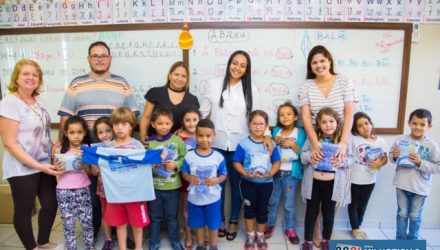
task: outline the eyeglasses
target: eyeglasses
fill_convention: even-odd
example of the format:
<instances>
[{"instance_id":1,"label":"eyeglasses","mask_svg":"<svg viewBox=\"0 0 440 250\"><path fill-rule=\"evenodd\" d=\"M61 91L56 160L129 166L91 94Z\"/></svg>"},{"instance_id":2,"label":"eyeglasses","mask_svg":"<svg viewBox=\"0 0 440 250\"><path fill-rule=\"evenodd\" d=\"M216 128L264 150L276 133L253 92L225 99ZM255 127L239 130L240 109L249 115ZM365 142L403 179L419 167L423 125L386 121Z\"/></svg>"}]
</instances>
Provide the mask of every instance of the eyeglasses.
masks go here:
<instances>
[{"instance_id":1,"label":"eyeglasses","mask_svg":"<svg viewBox=\"0 0 440 250\"><path fill-rule=\"evenodd\" d=\"M111 56L107 55L91 55L90 58L94 61L102 60L106 60Z\"/></svg>"}]
</instances>

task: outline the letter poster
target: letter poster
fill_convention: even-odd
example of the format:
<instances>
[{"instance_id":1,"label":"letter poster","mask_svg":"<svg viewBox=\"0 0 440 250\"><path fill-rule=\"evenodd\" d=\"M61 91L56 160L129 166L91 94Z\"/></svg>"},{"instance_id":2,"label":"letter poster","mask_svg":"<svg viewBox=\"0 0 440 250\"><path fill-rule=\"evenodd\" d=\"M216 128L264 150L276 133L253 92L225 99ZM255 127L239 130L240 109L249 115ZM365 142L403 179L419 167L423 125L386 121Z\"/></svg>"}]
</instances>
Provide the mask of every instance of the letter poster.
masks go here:
<instances>
[{"instance_id":1,"label":"letter poster","mask_svg":"<svg viewBox=\"0 0 440 250\"><path fill-rule=\"evenodd\" d=\"M245 20L248 21L264 21L265 3L265 1L261 0L244 0L245 2L244 7L245 5Z\"/></svg>"},{"instance_id":2,"label":"letter poster","mask_svg":"<svg viewBox=\"0 0 440 250\"><path fill-rule=\"evenodd\" d=\"M342 22L345 18L344 19L345 7L345 1L337 0L327 0L324 13L325 13L325 20L329 22Z\"/></svg>"},{"instance_id":3,"label":"letter poster","mask_svg":"<svg viewBox=\"0 0 440 250\"><path fill-rule=\"evenodd\" d=\"M360 22L364 21L365 4L366 0L347 0L346 4L345 5L345 21L352 22Z\"/></svg>"},{"instance_id":4,"label":"letter poster","mask_svg":"<svg viewBox=\"0 0 440 250\"><path fill-rule=\"evenodd\" d=\"M301 0L297 1L291 0L287 0L285 6L285 21L304 21L305 19L305 14L306 0Z\"/></svg>"},{"instance_id":5,"label":"letter poster","mask_svg":"<svg viewBox=\"0 0 440 250\"><path fill-rule=\"evenodd\" d=\"M183 0L170 0L168 3L168 21L171 22L186 22L187 20L187 1Z\"/></svg>"},{"instance_id":6,"label":"letter poster","mask_svg":"<svg viewBox=\"0 0 440 250\"><path fill-rule=\"evenodd\" d=\"M29 21L29 27L44 27L45 21L45 19L44 0L30 0L28 3L28 7L29 13L28 11Z\"/></svg>"},{"instance_id":7,"label":"letter poster","mask_svg":"<svg viewBox=\"0 0 440 250\"><path fill-rule=\"evenodd\" d=\"M167 22L168 18L168 5L166 0L149 0L148 2L150 5L148 7L149 14L151 22L154 23Z\"/></svg>"},{"instance_id":8,"label":"letter poster","mask_svg":"<svg viewBox=\"0 0 440 250\"><path fill-rule=\"evenodd\" d=\"M95 23L98 24L111 24L113 21L112 13L113 15L112 2L114 0L95 0Z\"/></svg>"},{"instance_id":9,"label":"letter poster","mask_svg":"<svg viewBox=\"0 0 440 250\"><path fill-rule=\"evenodd\" d=\"M78 0L78 20L79 24L84 25L90 25L95 23L95 17L94 19L95 9L95 1L93 0Z\"/></svg>"},{"instance_id":10,"label":"letter poster","mask_svg":"<svg viewBox=\"0 0 440 250\"><path fill-rule=\"evenodd\" d=\"M209 22L218 22L225 21L225 17L224 13L225 3L226 0L207 0L206 5L206 21Z\"/></svg>"},{"instance_id":11,"label":"letter poster","mask_svg":"<svg viewBox=\"0 0 440 250\"><path fill-rule=\"evenodd\" d=\"M226 3L225 7L226 9L226 16L225 21L244 21L244 7L243 0L228 0Z\"/></svg>"},{"instance_id":12,"label":"letter poster","mask_svg":"<svg viewBox=\"0 0 440 250\"><path fill-rule=\"evenodd\" d=\"M372 0L367 0L365 7L365 15L364 20L368 22L384 22L384 7L385 1L379 0L380 1Z\"/></svg>"},{"instance_id":13,"label":"letter poster","mask_svg":"<svg viewBox=\"0 0 440 250\"><path fill-rule=\"evenodd\" d=\"M188 1L187 9L188 19L189 22L204 22L205 20L205 16L206 6L202 0L194 0L192 1Z\"/></svg>"},{"instance_id":14,"label":"letter poster","mask_svg":"<svg viewBox=\"0 0 440 250\"><path fill-rule=\"evenodd\" d=\"M13 0L12 3L13 26L15 28L19 28L28 27L28 18L27 5L27 1L19 0Z\"/></svg>"},{"instance_id":15,"label":"letter poster","mask_svg":"<svg viewBox=\"0 0 440 250\"><path fill-rule=\"evenodd\" d=\"M145 23L150 21L149 14L149 7L146 0L132 0L131 3L131 22L134 23Z\"/></svg>"},{"instance_id":16,"label":"letter poster","mask_svg":"<svg viewBox=\"0 0 440 250\"><path fill-rule=\"evenodd\" d=\"M423 21L424 10L424 6L425 0L405 0L404 21L408 22L412 22L419 23Z\"/></svg>"},{"instance_id":17,"label":"letter poster","mask_svg":"<svg viewBox=\"0 0 440 250\"><path fill-rule=\"evenodd\" d=\"M427 23L435 23L439 24L440 22L440 1L436 0L438 1L427 1L425 7L425 17L424 22Z\"/></svg>"},{"instance_id":18,"label":"letter poster","mask_svg":"<svg viewBox=\"0 0 440 250\"><path fill-rule=\"evenodd\" d=\"M284 7L285 1L279 0L275 0L271 1L266 1L265 10L265 21L284 21L284 12L285 8Z\"/></svg>"},{"instance_id":19,"label":"letter poster","mask_svg":"<svg viewBox=\"0 0 440 250\"><path fill-rule=\"evenodd\" d=\"M46 0L45 17L45 25L46 27L55 26L60 26L62 21L61 16L61 4L59 1L53 0Z\"/></svg>"},{"instance_id":20,"label":"letter poster","mask_svg":"<svg viewBox=\"0 0 440 250\"><path fill-rule=\"evenodd\" d=\"M324 21L324 0L307 0L306 3L305 17L305 21Z\"/></svg>"},{"instance_id":21,"label":"letter poster","mask_svg":"<svg viewBox=\"0 0 440 250\"><path fill-rule=\"evenodd\" d=\"M131 17L131 7L130 9L132 2L131 0L114 0L113 5L113 23L117 24L126 23L130 23Z\"/></svg>"},{"instance_id":22,"label":"letter poster","mask_svg":"<svg viewBox=\"0 0 440 250\"><path fill-rule=\"evenodd\" d=\"M0 3L0 28L11 28L12 26L12 0L6 0Z\"/></svg>"},{"instance_id":23,"label":"letter poster","mask_svg":"<svg viewBox=\"0 0 440 250\"><path fill-rule=\"evenodd\" d=\"M404 4L403 0L387 0L384 6L384 10L385 22L403 22Z\"/></svg>"},{"instance_id":24,"label":"letter poster","mask_svg":"<svg viewBox=\"0 0 440 250\"><path fill-rule=\"evenodd\" d=\"M68 26L73 25L78 25L78 4L77 0L66 0L62 2L61 7L62 25Z\"/></svg>"}]
</instances>

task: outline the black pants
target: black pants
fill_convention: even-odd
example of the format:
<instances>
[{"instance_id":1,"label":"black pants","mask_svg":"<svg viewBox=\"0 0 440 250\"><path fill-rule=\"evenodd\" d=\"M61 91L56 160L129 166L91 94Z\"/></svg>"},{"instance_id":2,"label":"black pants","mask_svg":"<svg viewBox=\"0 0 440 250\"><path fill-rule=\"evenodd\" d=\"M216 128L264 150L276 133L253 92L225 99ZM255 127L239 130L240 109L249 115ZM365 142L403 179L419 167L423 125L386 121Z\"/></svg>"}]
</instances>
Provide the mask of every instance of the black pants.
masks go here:
<instances>
[{"instance_id":1,"label":"black pants","mask_svg":"<svg viewBox=\"0 0 440 250\"><path fill-rule=\"evenodd\" d=\"M13 221L14 227L23 245L27 249L32 249L40 245L47 244L49 241L50 234L55 218L57 210L56 189L56 177L39 172L34 174L24 176L12 177L7 179L10 185L11 189L14 206L14 212ZM41 206L38 217L38 238L36 243L33 233L32 226L32 211L34 207L36 196L39 199Z\"/></svg>"},{"instance_id":2,"label":"black pants","mask_svg":"<svg viewBox=\"0 0 440 250\"><path fill-rule=\"evenodd\" d=\"M357 229L361 226L368 202L375 185L375 183L371 184L363 185L352 184L351 185L351 196L352 194L351 203L348 207L348 211L350 222L352 229Z\"/></svg>"},{"instance_id":3,"label":"black pants","mask_svg":"<svg viewBox=\"0 0 440 250\"><path fill-rule=\"evenodd\" d=\"M91 185L89 186L91 199L92 204L93 222L94 233L94 237L97 237L98 234L101 226L102 217L101 204L99 198L97 194L97 176L94 176L90 175L89 178L91 182Z\"/></svg>"},{"instance_id":4,"label":"black pants","mask_svg":"<svg viewBox=\"0 0 440 250\"><path fill-rule=\"evenodd\" d=\"M330 240L332 232L334 222L335 208L336 202L331 200L332 194L333 192L334 180L325 181L321 180L314 179L313 182L312 195L310 200L307 200L306 206L305 225L305 241L312 241L313 237L313 231L316 220L319 213L320 207L323 218L323 230L322 235L324 240Z\"/></svg>"},{"instance_id":5,"label":"black pants","mask_svg":"<svg viewBox=\"0 0 440 250\"><path fill-rule=\"evenodd\" d=\"M245 179L241 179L240 184L240 191L243 199L244 209L244 219L253 219L255 218L258 224L265 224L268 219L268 206L270 198L272 194L273 188L273 183L257 183L249 181Z\"/></svg>"}]
</instances>

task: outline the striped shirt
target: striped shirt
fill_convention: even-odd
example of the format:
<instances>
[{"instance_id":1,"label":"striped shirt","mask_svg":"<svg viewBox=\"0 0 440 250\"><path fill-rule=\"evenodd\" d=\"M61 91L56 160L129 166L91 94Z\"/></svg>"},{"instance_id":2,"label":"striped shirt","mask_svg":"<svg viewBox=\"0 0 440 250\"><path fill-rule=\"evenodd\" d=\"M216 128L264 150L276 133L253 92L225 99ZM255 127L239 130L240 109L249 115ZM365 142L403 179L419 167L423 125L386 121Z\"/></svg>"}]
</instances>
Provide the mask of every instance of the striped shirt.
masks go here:
<instances>
[{"instance_id":1,"label":"striped shirt","mask_svg":"<svg viewBox=\"0 0 440 250\"><path fill-rule=\"evenodd\" d=\"M105 78L101 79L94 79L88 74L77 77L69 84L67 88L59 110L57 115L66 116L78 115L85 119L91 131L93 128L93 124L100 116L110 116L114 108L121 107L129 107L137 115L139 114L139 110L136 104L132 89L124 78L113 74L111 74Z\"/></svg>"},{"instance_id":2,"label":"striped shirt","mask_svg":"<svg viewBox=\"0 0 440 250\"><path fill-rule=\"evenodd\" d=\"M308 79L300 88L298 96L299 106L309 105L311 110L312 118L312 122L314 125L317 114L321 108L325 107L329 107L334 109L339 115L342 122L344 119L344 104L349 101L358 102L358 97L353 85L352 81L348 78L340 75L336 75L336 79L327 97L324 96L319 88L315 83L314 79Z\"/></svg>"}]
</instances>

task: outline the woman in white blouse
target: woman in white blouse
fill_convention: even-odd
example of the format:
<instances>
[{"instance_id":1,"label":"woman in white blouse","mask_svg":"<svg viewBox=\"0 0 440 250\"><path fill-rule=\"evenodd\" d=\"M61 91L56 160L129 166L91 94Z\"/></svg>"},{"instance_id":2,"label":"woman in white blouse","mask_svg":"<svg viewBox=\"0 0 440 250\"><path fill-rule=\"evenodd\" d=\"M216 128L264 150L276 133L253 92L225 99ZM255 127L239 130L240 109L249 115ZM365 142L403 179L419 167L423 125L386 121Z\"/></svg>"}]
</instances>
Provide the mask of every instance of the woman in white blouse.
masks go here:
<instances>
[{"instance_id":1,"label":"woman in white blouse","mask_svg":"<svg viewBox=\"0 0 440 250\"><path fill-rule=\"evenodd\" d=\"M312 48L308 55L307 64L307 80L300 88L298 96L304 128L311 143L313 148L312 158L318 161L322 159L323 155L321 148L321 144L318 139L314 129L316 115L322 107L330 107L337 111L343 124L343 129L340 143L339 144L339 150L335 156L342 158L346 157L347 145L353 121L353 117L355 110L355 105L358 100L352 81L349 78L336 74L334 70L334 61L329 51L323 45L319 45ZM319 221L318 219L314 229L315 235L314 244L318 247L321 241L317 235L319 235Z\"/></svg>"},{"instance_id":2,"label":"woman in white blouse","mask_svg":"<svg viewBox=\"0 0 440 250\"><path fill-rule=\"evenodd\" d=\"M219 237L226 236L228 240L234 240L237 234L237 224L240 211L242 204L242 199L239 190L240 175L236 171L232 165L232 158L236 149L237 144L249 134L247 118L250 112L259 107L257 89L251 83L251 61L248 53L241 51L235 51L230 57L228 61L225 77L211 80L206 92L200 110L204 119L209 115L215 125L216 137L213 143L213 147L217 148L223 155L227 164L228 174L231 185L231 208L228 232L223 228L219 228ZM222 214L224 217L224 187L222 193Z\"/></svg>"}]
</instances>

